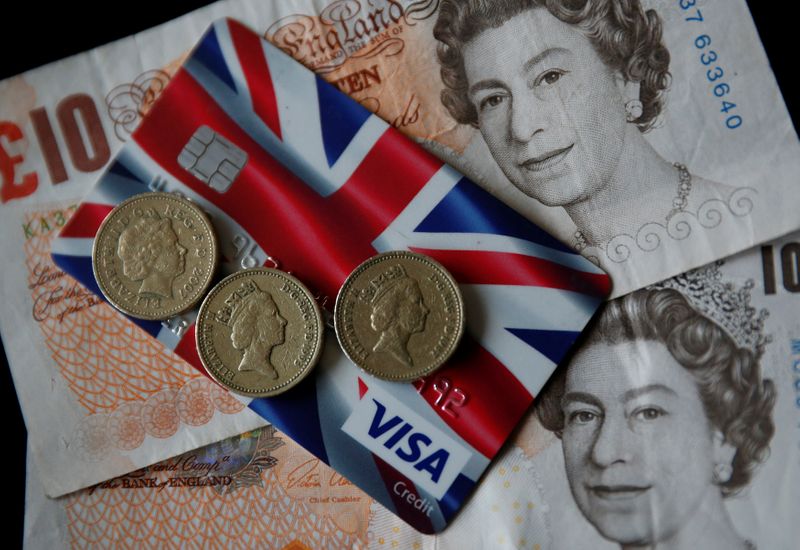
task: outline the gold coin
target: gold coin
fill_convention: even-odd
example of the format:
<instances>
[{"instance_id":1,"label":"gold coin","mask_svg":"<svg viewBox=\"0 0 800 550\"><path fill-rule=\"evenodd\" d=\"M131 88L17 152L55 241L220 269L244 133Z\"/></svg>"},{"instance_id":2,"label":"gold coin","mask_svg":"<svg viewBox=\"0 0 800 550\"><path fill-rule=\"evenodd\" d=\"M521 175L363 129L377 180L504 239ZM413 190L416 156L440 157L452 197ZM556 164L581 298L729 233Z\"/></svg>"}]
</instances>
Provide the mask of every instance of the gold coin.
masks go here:
<instances>
[{"instance_id":1,"label":"gold coin","mask_svg":"<svg viewBox=\"0 0 800 550\"><path fill-rule=\"evenodd\" d=\"M334 324L338 340L346 354L357 366L380 378L399 381L410 381L431 373L443 364L453 353L463 333L465 321L463 300L457 284L450 274L438 263L426 256L404 251L394 251L378 255L364 262L350 274L337 296L334 315Z\"/></svg>"},{"instance_id":2,"label":"gold coin","mask_svg":"<svg viewBox=\"0 0 800 550\"><path fill-rule=\"evenodd\" d=\"M279 394L300 382L311 370L319 358L322 348L324 326L321 313L311 293L300 281L284 272L267 268L254 268L238 272L225 278L213 288L203 302L196 322L196 338L198 353L205 368L213 378L234 392L254 397L264 397Z\"/></svg>"},{"instance_id":3,"label":"gold coin","mask_svg":"<svg viewBox=\"0 0 800 550\"><path fill-rule=\"evenodd\" d=\"M163 320L187 310L200 300L211 284L218 262L218 244L211 222L200 208L189 200L171 193L144 193L127 199L115 207L101 224L93 244L92 259L94 275L100 289L108 301L119 310L133 317L149 320Z\"/></svg>"}]
</instances>

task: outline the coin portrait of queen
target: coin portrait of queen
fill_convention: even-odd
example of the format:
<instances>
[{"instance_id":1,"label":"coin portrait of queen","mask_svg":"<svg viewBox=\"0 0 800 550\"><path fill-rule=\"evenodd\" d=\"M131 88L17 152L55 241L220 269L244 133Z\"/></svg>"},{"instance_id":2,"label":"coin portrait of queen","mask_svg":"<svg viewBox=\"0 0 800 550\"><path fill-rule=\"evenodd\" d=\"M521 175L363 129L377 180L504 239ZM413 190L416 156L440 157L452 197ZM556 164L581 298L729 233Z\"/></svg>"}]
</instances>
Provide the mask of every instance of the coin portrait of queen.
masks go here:
<instances>
[{"instance_id":1,"label":"coin portrait of queen","mask_svg":"<svg viewBox=\"0 0 800 550\"><path fill-rule=\"evenodd\" d=\"M169 299L173 296L172 285L176 277L184 272L187 249L180 245L178 237L168 219L159 219L155 220L142 218L135 221L122 232L118 243L117 254L122 261L124 276L133 281L142 281L138 294L155 294Z\"/></svg>"},{"instance_id":2,"label":"coin portrait of queen","mask_svg":"<svg viewBox=\"0 0 800 550\"><path fill-rule=\"evenodd\" d=\"M424 302L422 293L416 281L399 268L402 275L392 279L382 285L371 300L371 310L370 319L371 327L379 336L378 340L372 349L376 352L382 352L387 353L403 364L409 367L413 367L413 360L408 349L408 344L412 335L424 331L427 317L430 311Z\"/></svg>"},{"instance_id":3,"label":"coin portrait of queen","mask_svg":"<svg viewBox=\"0 0 800 550\"><path fill-rule=\"evenodd\" d=\"M772 416L777 392L772 381L763 377L759 361L768 339L761 332L766 312L757 313L749 305L749 287L738 290L700 274L670 287L641 289L607 304L588 338L570 362L542 392L536 412L544 427L556 433L561 440L567 479L576 505L600 535L624 548L751 549L755 546L738 534L723 501L748 486L758 465L766 460L775 428Z\"/></svg>"},{"instance_id":4,"label":"coin portrait of queen","mask_svg":"<svg viewBox=\"0 0 800 550\"><path fill-rule=\"evenodd\" d=\"M505 176L520 191L548 207L562 207L577 227L576 247L605 247L616 235L634 235L653 221L665 226L678 212L696 214L707 201L729 201L734 188L695 176L684 165L664 159L644 136L658 124L670 82L670 54L662 39L662 20L655 10L644 10L639 0L442 0L434 32L442 81L441 103L456 121L477 128Z\"/></svg>"},{"instance_id":5,"label":"coin portrait of queen","mask_svg":"<svg viewBox=\"0 0 800 550\"><path fill-rule=\"evenodd\" d=\"M256 290L243 298L234 309L231 315L230 324L232 328L231 336L231 343L234 348L244 352L237 368L241 372L249 372L253 371L276 380L280 376L271 361L271 354L274 347L284 343L285 335L286 319L282 317L274 300L269 293L261 290Z\"/></svg>"}]
</instances>

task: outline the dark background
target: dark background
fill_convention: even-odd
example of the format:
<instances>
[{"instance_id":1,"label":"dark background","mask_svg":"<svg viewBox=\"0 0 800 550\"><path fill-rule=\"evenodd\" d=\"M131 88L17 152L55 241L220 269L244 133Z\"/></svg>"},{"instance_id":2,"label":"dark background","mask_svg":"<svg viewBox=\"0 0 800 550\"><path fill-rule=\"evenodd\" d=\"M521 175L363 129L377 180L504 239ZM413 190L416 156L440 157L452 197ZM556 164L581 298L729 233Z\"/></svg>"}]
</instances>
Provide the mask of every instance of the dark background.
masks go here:
<instances>
[{"instance_id":1,"label":"dark background","mask_svg":"<svg viewBox=\"0 0 800 550\"><path fill-rule=\"evenodd\" d=\"M162 23L211 2L177 0L156 2L151 0L140 0L134 3L113 3L80 6L71 2L46 7L40 2L23 2L18 5L3 5L0 17L0 80L46 63L84 51ZM7 363L4 349L0 349L2 385L3 452L1 456L4 478L2 496L6 510L2 515L4 542L21 545L23 531L26 433ZM771 2L747 0L796 128L800 95L793 88L798 49L794 35L797 31L795 18L786 16L785 11ZM292 0L261 0L290 2Z\"/></svg>"}]
</instances>

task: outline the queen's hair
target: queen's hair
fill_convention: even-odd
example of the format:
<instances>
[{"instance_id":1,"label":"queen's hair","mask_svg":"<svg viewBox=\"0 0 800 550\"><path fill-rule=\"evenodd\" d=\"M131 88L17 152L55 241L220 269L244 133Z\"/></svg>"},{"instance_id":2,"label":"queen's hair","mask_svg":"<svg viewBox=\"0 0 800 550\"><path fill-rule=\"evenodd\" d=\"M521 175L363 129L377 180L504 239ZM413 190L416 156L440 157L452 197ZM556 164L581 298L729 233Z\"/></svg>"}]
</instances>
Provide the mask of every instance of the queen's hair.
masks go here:
<instances>
[{"instance_id":1,"label":"queen's hair","mask_svg":"<svg viewBox=\"0 0 800 550\"><path fill-rule=\"evenodd\" d=\"M670 82L669 65L671 56L662 41L662 21L654 10L643 10L639 0L442 0L438 18L434 28L434 36L439 42L437 53L441 68L441 75L445 88L441 94L441 101L455 120L461 123L478 127L478 112L468 96L468 83L464 66L463 51L464 45L487 28L497 28L511 18L527 10L542 7L563 22L578 27L587 37L602 60L612 69L619 72L626 81L640 84L639 98L643 105L642 115L634 122L643 133L652 128L663 108L663 95Z\"/></svg>"},{"instance_id":2,"label":"queen's hair","mask_svg":"<svg viewBox=\"0 0 800 550\"><path fill-rule=\"evenodd\" d=\"M705 413L711 425L722 433L726 442L736 448L732 464L733 472L729 480L718 484L724 496L734 494L747 485L756 466L767 458L775 427L771 416L776 396L773 380L762 378L758 357L749 349L738 347L732 337L712 320L694 308L681 293L673 289L642 289L606 304L584 345L596 343L614 344L639 340L655 341L664 344L675 360L691 374L697 386ZM561 436L565 422L562 404L568 367L560 369L541 395L535 412L545 428Z\"/></svg>"},{"instance_id":3,"label":"queen's hair","mask_svg":"<svg viewBox=\"0 0 800 550\"><path fill-rule=\"evenodd\" d=\"M370 318L372 329L381 333L386 330L394 324L400 322L398 318L398 313L401 303L416 292L419 293L419 285L412 279L407 277L403 277L396 282L392 287L382 294L377 296L374 301Z\"/></svg>"},{"instance_id":4,"label":"queen's hair","mask_svg":"<svg viewBox=\"0 0 800 550\"><path fill-rule=\"evenodd\" d=\"M178 239L168 219L162 219L155 221L144 219L139 219L121 233L117 253L124 263L124 273L133 280L145 279L152 271L163 271L167 268L160 264L160 257L165 247L175 244Z\"/></svg>"},{"instance_id":5,"label":"queen's hair","mask_svg":"<svg viewBox=\"0 0 800 550\"><path fill-rule=\"evenodd\" d=\"M246 296L233 311L230 323L231 328L236 326L249 343L260 340L269 340L269 326L267 319L279 315L279 310L271 295L263 291L256 291Z\"/></svg>"}]
</instances>

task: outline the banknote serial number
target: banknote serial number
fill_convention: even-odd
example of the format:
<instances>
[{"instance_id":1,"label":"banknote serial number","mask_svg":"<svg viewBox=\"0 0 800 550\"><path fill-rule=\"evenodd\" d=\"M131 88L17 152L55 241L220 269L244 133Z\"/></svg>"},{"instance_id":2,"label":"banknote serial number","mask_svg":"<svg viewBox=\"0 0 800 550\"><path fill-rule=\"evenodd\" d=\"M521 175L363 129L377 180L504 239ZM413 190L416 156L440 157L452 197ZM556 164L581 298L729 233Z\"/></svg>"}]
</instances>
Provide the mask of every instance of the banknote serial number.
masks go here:
<instances>
[{"instance_id":1,"label":"banknote serial number","mask_svg":"<svg viewBox=\"0 0 800 550\"><path fill-rule=\"evenodd\" d=\"M713 40L709 34L701 33L694 38L694 46L699 52L698 60L701 65L711 93L720 103L720 111L723 115L726 127L732 130L742 127L743 119L738 112L738 105L732 101L733 90L730 83L726 81L728 77L725 70L719 60L721 56L713 47ZM704 24L706 20L701 9L697 5L697 0L677 0L678 7L685 13L684 20L689 23L700 25Z\"/></svg>"}]
</instances>

